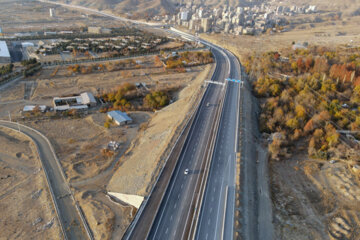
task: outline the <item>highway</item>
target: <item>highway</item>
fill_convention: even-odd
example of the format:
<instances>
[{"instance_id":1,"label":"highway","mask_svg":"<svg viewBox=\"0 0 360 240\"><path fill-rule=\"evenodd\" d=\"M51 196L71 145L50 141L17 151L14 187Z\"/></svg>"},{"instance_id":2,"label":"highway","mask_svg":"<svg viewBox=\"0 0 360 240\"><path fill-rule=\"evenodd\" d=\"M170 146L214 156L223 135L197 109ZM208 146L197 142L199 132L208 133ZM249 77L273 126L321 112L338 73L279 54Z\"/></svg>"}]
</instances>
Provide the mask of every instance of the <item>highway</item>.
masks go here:
<instances>
[{"instance_id":1,"label":"highway","mask_svg":"<svg viewBox=\"0 0 360 240\"><path fill-rule=\"evenodd\" d=\"M45 173L57 214L58 214L60 226L64 234L64 239L88 239L88 236L86 232L82 221L76 208L74 199L63 174L62 169L58 162L50 144L44 136L35 130L31 128L11 122L0 120L0 126L12 129L18 131L19 127L22 133L28 136L33 140L37 147L40 159Z\"/></svg>"},{"instance_id":2,"label":"highway","mask_svg":"<svg viewBox=\"0 0 360 240\"><path fill-rule=\"evenodd\" d=\"M228 82L227 91L218 134L216 141L213 157L211 164L210 171L200 214L198 227L196 233L196 239L233 239L233 227L235 199L235 169L237 145L238 119L240 84L232 82ZM239 79L240 73L240 67L237 59L231 54L227 53L231 65L230 78L235 79Z\"/></svg>"},{"instance_id":3,"label":"highway","mask_svg":"<svg viewBox=\"0 0 360 240\"><path fill-rule=\"evenodd\" d=\"M196 189L202 176L205 172L204 163L207 159L205 153L208 151L211 138L211 133L214 129L217 111L220 106L220 100L224 92L224 88L220 85L210 84L205 95L190 131L188 138L189 138L182 151L176 167L167 190L148 236L149 239L181 239L187 236L191 221L191 217L194 211L194 206L197 195ZM228 63L222 53L213 49L217 65L212 80L223 82L227 76L228 68ZM185 169L189 169L189 174L184 174Z\"/></svg>"},{"instance_id":4,"label":"highway","mask_svg":"<svg viewBox=\"0 0 360 240\"><path fill-rule=\"evenodd\" d=\"M233 239L233 229L235 197L235 158L237 142L240 84L229 82L224 89L221 85L209 84L193 121L186 139L180 153L173 172L171 168L167 168L167 174L172 173L169 183L156 184L158 195L150 195L149 199L160 202L159 208L155 204L151 205L152 209L146 206L143 214L136 221L131 231L124 238L129 239L185 239L192 238L195 232L195 239ZM216 60L216 68L211 81L225 82L225 78L240 78L240 66L238 60L230 53L224 49L185 33L172 29L167 31L172 34L176 34L188 40L199 41L211 48ZM134 24L143 24L154 27L147 23L130 20L88 8L51 2L41 0L41 1L92 12L113 18L117 20L130 22ZM185 169L189 169L189 174L184 174ZM146 224L142 224L144 219L149 219Z\"/></svg>"}]
</instances>

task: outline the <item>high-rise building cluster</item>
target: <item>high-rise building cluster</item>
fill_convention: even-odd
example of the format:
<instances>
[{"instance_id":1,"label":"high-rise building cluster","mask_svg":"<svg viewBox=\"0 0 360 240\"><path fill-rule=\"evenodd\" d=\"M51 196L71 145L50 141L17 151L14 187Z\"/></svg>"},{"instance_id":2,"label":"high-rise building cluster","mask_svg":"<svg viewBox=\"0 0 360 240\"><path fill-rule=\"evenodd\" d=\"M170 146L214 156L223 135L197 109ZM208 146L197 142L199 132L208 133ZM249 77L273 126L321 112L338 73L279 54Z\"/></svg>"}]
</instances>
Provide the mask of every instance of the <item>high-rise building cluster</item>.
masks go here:
<instances>
[{"instance_id":1,"label":"high-rise building cluster","mask_svg":"<svg viewBox=\"0 0 360 240\"><path fill-rule=\"evenodd\" d=\"M153 20L162 22L168 24L173 24L181 26L200 33L203 32L213 32L217 33L221 32L230 33L237 35L246 34L251 35L264 32L268 29L275 30L279 30L276 28L287 24L286 16L292 16L298 14L308 14L317 12L317 7L313 5L301 7L295 6L284 6L265 3L259 3L249 7L231 7L227 6L215 8L198 5L189 4L180 8L178 13L174 15L155 16Z\"/></svg>"}]
</instances>

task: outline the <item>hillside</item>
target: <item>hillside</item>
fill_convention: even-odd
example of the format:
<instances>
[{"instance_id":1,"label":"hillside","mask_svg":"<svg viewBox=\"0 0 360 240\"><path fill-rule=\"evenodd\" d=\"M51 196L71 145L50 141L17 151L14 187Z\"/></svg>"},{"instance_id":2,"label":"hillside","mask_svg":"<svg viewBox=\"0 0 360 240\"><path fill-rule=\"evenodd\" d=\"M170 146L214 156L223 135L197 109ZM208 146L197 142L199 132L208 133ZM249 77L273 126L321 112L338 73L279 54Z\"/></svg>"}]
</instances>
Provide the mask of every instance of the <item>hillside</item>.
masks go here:
<instances>
[{"instance_id":1,"label":"hillside","mask_svg":"<svg viewBox=\"0 0 360 240\"><path fill-rule=\"evenodd\" d=\"M176 12L176 7L181 4L185 4L189 2L193 2L195 4L200 4L202 3L208 6L212 6L217 7L223 5L227 3L233 6L237 6L240 0L192 0L194 1L186 0L65 0L58 0L69 4L80 5L86 7L94 8L94 9L111 11L113 13L121 14L121 15L125 14L129 17L134 18L146 18L146 16L152 16L152 15L173 13Z\"/></svg>"},{"instance_id":2,"label":"hillside","mask_svg":"<svg viewBox=\"0 0 360 240\"><path fill-rule=\"evenodd\" d=\"M251 1L241 0L59 0L57 1L65 2L70 4L79 5L96 9L110 11L110 12L122 15L126 15L126 17L137 19L160 14L172 14L176 12L178 7L183 4L191 3L198 5L202 4L206 6L223 7L227 5L235 7L240 5L245 6ZM335 0L330 3L326 0L305 0L300 3L296 0L286 0L282 1L272 1L271 4L286 6L297 5L297 6L316 5L321 12L340 12L345 16L353 15L354 13L358 15L360 14L360 0ZM260 0L257 2L268 2Z\"/></svg>"},{"instance_id":3,"label":"hillside","mask_svg":"<svg viewBox=\"0 0 360 240\"><path fill-rule=\"evenodd\" d=\"M114 13L122 15L126 14L127 17L136 18L144 18L148 15L149 16L159 14L170 13L174 13L175 9L176 9L174 5L171 1L167 0L94 0L96 1L90 0L68 0L67 3L75 5L79 5L100 10L105 10Z\"/></svg>"}]
</instances>

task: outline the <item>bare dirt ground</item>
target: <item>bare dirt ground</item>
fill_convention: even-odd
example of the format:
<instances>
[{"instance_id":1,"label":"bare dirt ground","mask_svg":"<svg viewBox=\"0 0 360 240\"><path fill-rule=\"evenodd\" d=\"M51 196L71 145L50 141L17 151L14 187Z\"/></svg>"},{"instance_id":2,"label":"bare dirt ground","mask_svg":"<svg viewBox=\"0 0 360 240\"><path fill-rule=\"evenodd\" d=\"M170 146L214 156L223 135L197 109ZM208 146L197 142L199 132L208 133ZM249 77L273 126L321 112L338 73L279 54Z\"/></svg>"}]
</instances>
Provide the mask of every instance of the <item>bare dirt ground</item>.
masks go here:
<instances>
[{"instance_id":1,"label":"bare dirt ground","mask_svg":"<svg viewBox=\"0 0 360 240\"><path fill-rule=\"evenodd\" d=\"M169 87L179 87L182 91L172 95L174 103L156 113L148 112L130 112L129 116L133 119L133 123L126 126L111 126L108 130L103 126L107 115L96 111L81 119L64 118L48 120L44 119L25 123L45 134L53 145L71 187L75 192L75 197L83 210L96 239L118 239L126 230L136 211L133 207L121 202L114 202L107 194L107 184L111 181L111 191L119 190L117 183L121 187L127 186L128 191L122 192L132 192L144 195L158 171L158 165L162 154L166 149L176 129L182 124L187 112L191 109L203 83L210 71L212 65L193 67L186 73L167 73L161 68L152 68L153 56L149 61L145 58L141 60L142 69L137 69L86 74L69 75L66 67L59 68L55 76L50 76L55 69L44 69L40 75L26 80L33 83L33 89L27 101L23 101L26 90L25 83L19 82L5 91L0 92L1 99L0 110L5 111L11 107L12 118L19 116L19 112L25 104L35 103L51 105L52 97L80 93L84 91L90 91L94 93L111 90L125 82L145 82L148 87L153 90ZM111 140L119 142L121 146L112 157L104 156L101 151ZM8 118L7 114L3 113L2 118ZM126 182L123 176L127 176Z\"/></svg>"},{"instance_id":2,"label":"bare dirt ground","mask_svg":"<svg viewBox=\"0 0 360 240\"><path fill-rule=\"evenodd\" d=\"M274 224L276 231L276 239L308 239L355 240L359 239L360 233L360 188L359 175L355 175L346 163L340 162L332 164L327 161L308 159L306 155L301 152L301 145L296 153L289 159L278 162L272 162L270 165L271 185L272 197L274 209Z\"/></svg>"},{"instance_id":3,"label":"bare dirt ground","mask_svg":"<svg viewBox=\"0 0 360 240\"><path fill-rule=\"evenodd\" d=\"M181 42L167 42L169 43L162 44L156 47L156 49L168 49L181 47L185 44Z\"/></svg>"},{"instance_id":4,"label":"bare dirt ground","mask_svg":"<svg viewBox=\"0 0 360 240\"><path fill-rule=\"evenodd\" d=\"M0 221L0 239L60 239L62 236L55 211L47 185L45 176L42 170L40 161L37 154L35 145L25 136L16 132L4 128L0 128L0 203L1 218Z\"/></svg>"},{"instance_id":5,"label":"bare dirt ground","mask_svg":"<svg viewBox=\"0 0 360 240\"><path fill-rule=\"evenodd\" d=\"M124 25L120 22L115 22L111 19L103 17L82 14L75 10L71 10L60 6L34 1L24 1L18 0L12 1L4 0L0 0L2 12L0 16L0 24L4 33L26 32L31 31L44 31L44 24L47 29L60 30L68 30L73 28L77 28L85 26L100 26L107 27L116 26L118 27ZM50 17L49 11L50 7L55 9L55 17Z\"/></svg>"},{"instance_id":6,"label":"bare dirt ground","mask_svg":"<svg viewBox=\"0 0 360 240\"><path fill-rule=\"evenodd\" d=\"M150 121L147 129L140 134L133 144L123 162L108 185L108 190L112 192L140 195L145 196L148 192L149 183L151 183L154 171L158 171L160 166L159 161L160 157L163 153L172 137L176 129L182 122L193 106L201 86L209 73L210 66L207 66L205 70L196 76L193 76L191 83L181 91L176 102L154 114Z\"/></svg>"},{"instance_id":7,"label":"bare dirt ground","mask_svg":"<svg viewBox=\"0 0 360 240\"><path fill-rule=\"evenodd\" d=\"M309 23L297 25L295 29L288 32L278 33L272 35L268 34L265 34L257 36L235 36L227 34L201 34L201 37L218 44L228 49L238 56L240 60L246 54L257 52L277 51L282 49L285 47L290 47L293 41L296 42L307 42L310 44L327 46L343 44L350 44L356 46L360 44L360 28L358 27L360 22L360 16L356 17L346 18L342 20L334 21L327 21L320 23L314 23L315 27L310 27ZM339 32L345 33L345 35L338 35Z\"/></svg>"}]
</instances>

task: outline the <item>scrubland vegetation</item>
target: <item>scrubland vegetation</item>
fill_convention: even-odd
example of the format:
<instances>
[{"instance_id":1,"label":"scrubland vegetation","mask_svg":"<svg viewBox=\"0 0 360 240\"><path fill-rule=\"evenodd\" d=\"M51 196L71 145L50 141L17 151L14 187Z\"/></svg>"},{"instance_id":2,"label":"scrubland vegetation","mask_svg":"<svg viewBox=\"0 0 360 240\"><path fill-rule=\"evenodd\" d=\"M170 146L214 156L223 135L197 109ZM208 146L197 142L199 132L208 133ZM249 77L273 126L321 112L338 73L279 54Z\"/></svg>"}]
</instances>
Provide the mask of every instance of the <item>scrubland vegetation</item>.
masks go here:
<instances>
[{"instance_id":1,"label":"scrubland vegetation","mask_svg":"<svg viewBox=\"0 0 360 240\"><path fill-rule=\"evenodd\" d=\"M188 66L202 65L203 64L213 63L214 61L212 53L210 51L207 51L203 52L183 52L176 56L172 56L166 59L165 64L166 62L166 68L169 69L177 69L182 68Z\"/></svg>"},{"instance_id":2,"label":"scrubland vegetation","mask_svg":"<svg viewBox=\"0 0 360 240\"><path fill-rule=\"evenodd\" d=\"M14 66L13 64L6 64L8 65L1 66L0 69L0 77L4 75L6 75L10 73L12 73Z\"/></svg>"},{"instance_id":3,"label":"scrubland vegetation","mask_svg":"<svg viewBox=\"0 0 360 240\"><path fill-rule=\"evenodd\" d=\"M268 147L274 159L289 156L292 148L296 147L297 141L308 141L308 153L310 157L328 159L334 157L346 157L344 153L338 150L350 147L358 147L357 140L360 136L360 48L349 48L342 46L332 49L319 46L313 46L306 49L291 50L287 49L281 52L269 52L259 55L247 56L244 66L252 81L254 94L260 99L262 111L259 118L260 130L264 133L272 134L272 140ZM352 131L345 135L341 135L340 130Z\"/></svg>"},{"instance_id":4,"label":"scrubland vegetation","mask_svg":"<svg viewBox=\"0 0 360 240\"><path fill-rule=\"evenodd\" d=\"M116 89L103 94L100 96L105 102L109 103L108 107L101 108L100 112L105 112L115 110L127 111L132 110L154 110L159 109L169 104L170 99L168 94L170 90L154 91L146 93L136 88L135 84L128 83L124 83ZM140 102L140 104L135 105L130 102Z\"/></svg>"}]
</instances>

